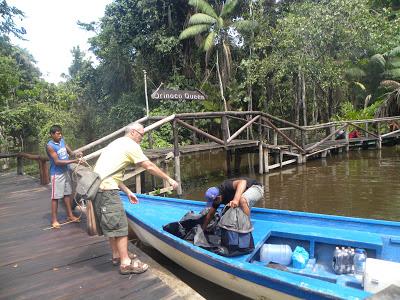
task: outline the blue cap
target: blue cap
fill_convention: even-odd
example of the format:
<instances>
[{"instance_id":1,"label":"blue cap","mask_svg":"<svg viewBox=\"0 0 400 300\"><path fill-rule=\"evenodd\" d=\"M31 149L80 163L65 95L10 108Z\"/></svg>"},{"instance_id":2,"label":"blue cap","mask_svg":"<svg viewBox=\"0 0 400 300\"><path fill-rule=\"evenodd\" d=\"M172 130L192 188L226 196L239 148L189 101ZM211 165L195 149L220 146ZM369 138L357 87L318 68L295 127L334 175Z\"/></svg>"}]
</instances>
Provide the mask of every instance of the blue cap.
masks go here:
<instances>
[{"instance_id":1,"label":"blue cap","mask_svg":"<svg viewBox=\"0 0 400 300\"><path fill-rule=\"evenodd\" d=\"M211 207L214 200L220 195L220 191L219 188L215 187L211 187L206 191L205 196L206 201L207 199L207 207Z\"/></svg>"}]
</instances>

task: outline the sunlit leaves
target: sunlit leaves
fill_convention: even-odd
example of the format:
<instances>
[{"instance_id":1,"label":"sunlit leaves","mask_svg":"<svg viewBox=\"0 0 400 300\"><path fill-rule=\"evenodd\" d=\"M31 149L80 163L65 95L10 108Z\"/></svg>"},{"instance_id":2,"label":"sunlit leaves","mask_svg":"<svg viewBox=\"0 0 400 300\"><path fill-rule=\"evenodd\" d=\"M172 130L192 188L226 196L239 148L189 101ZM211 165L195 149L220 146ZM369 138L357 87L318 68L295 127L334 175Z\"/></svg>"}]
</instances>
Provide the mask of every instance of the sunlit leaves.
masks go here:
<instances>
[{"instance_id":1,"label":"sunlit leaves","mask_svg":"<svg viewBox=\"0 0 400 300\"><path fill-rule=\"evenodd\" d=\"M190 25L207 24L211 25L215 23L216 21L217 20L209 15L201 13L198 13L191 16L188 23Z\"/></svg>"},{"instance_id":2,"label":"sunlit leaves","mask_svg":"<svg viewBox=\"0 0 400 300\"><path fill-rule=\"evenodd\" d=\"M225 17L231 14L236 7L238 3L238 0L226 0L225 4L224 4L220 15L221 17Z\"/></svg>"},{"instance_id":3,"label":"sunlit leaves","mask_svg":"<svg viewBox=\"0 0 400 300\"><path fill-rule=\"evenodd\" d=\"M189 0L189 5L193 6L195 8L199 11L212 17L215 19L219 18L218 17L215 11L212 7L207 1L203 0Z\"/></svg>"},{"instance_id":4,"label":"sunlit leaves","mask_svg":"<svg viewBox=\"0 0 400 300\"><path fill-rule=\"evenodd\" d=\"M181 40L196 36L197 35L209 30L210 26L211 25L206 25L200 24L202 25L193 25L187 28L183 31L181 33L179 36L179 40L180 38Z\"/></svg>"}]
</instances>

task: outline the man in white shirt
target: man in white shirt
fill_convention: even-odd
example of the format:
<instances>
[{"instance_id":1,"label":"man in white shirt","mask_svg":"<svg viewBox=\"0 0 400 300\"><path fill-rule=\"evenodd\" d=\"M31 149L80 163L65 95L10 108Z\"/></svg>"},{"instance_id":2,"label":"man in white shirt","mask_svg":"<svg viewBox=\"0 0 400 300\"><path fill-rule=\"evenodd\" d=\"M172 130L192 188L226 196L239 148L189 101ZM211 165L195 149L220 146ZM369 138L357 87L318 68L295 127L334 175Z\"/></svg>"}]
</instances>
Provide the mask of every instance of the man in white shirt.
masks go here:
<instances>
[{"instance_id":1,"label":"man in white shirt","mask_svg":"<svg viewBox=\"0 0 400 300\"><path fill-rule=\"evenodd\" d=\"M94 171L99 174L102 181L94 202L95 211L104 235L109 238L112 251L112 261L114 265L120 264L120 274L141 273L147 271L148 265L139 261L133 253L128 252L128 224L126 214L119 196L119 188L126 193L131 203L137 203L137 198L133 193L123 182L123 174L126 168L132 164L145 169L152 174L168 181L175 190L179 184L160 169L146 157L139 145L144 135L144 129L142 125L138 123L132 123L125 128L125 136L117 139L104 148L95 166Z\"/></svg>"}]
</instances>

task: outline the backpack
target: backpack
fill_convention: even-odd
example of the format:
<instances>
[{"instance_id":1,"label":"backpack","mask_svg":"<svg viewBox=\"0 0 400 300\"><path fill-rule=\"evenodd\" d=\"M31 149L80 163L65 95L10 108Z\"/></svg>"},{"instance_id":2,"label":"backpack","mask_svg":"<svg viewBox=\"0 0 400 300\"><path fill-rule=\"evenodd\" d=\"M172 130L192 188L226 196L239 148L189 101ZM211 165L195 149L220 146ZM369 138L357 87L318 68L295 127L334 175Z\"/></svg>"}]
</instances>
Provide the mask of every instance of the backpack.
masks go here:
<instances>
[{"instance_id":1,"label":"backpack","mask_svg":"<svg viewBox=\"0 0 400 300\"><path fill-rule=\"evenodd\" d=\"M84 166L80 164L70 164L73 171L72 178L73 182L77 185L75 189L77 194L79 194L82 198L86 200L90 200L94 201L98 190L101 183L101 179L99 175L88 167Z\"/></svg>"},{"instance_id":2,"label":"backpack","mask_svg":"<svg viewBox=\"0 0 400 300\"><path fill-rule=\"evenodd\" d=\"M99 221L96 216L95 209L93 205L101 182L100 176L89 167L84 166L80 164L71 163L70 165L72 172L72 182L75 193L73 199L74 197L75 202L81 201L82 199L85 200L86 206L87 232L89 236L98 235L102 236L102 231L100 226Z\"/></svg>"},{"instance_id":3,"label":"backpack","mask_svg":"<svg viewBox=\"0 0 400 300\"><path fill-rule=\"evenodd\" d=\"M220 220L218 225L221 229L221 245L227 249L227 252L223 255L228 256L236 256L245 254L250 252L254 250L254 242L252 233L253 227L249 217L243 212L241 208L232 208L226 205L222 212L222 216Z\"/></svg>"}]
</instances>

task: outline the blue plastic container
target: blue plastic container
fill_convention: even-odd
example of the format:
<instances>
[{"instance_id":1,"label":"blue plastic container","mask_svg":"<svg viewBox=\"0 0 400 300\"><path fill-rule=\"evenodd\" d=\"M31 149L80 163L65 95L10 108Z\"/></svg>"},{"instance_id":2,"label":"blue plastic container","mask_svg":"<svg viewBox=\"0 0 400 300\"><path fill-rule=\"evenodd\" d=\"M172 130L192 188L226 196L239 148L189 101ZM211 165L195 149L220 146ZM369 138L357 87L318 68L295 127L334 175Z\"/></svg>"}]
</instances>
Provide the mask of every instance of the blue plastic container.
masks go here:
<instances>
[{"instance_id":1,"label":"blue plastic container","mask_svg":"<svg viewBox=\"0 0 400 300\"><path fill-rule=\"evenodd\" d=\"M309 258L309 254L303 247L297 246L294 251L291 258L292 258L292 263L294 268L301 269L305 268L306 264L307 265Z\"/></svg>"}]
</instances>

